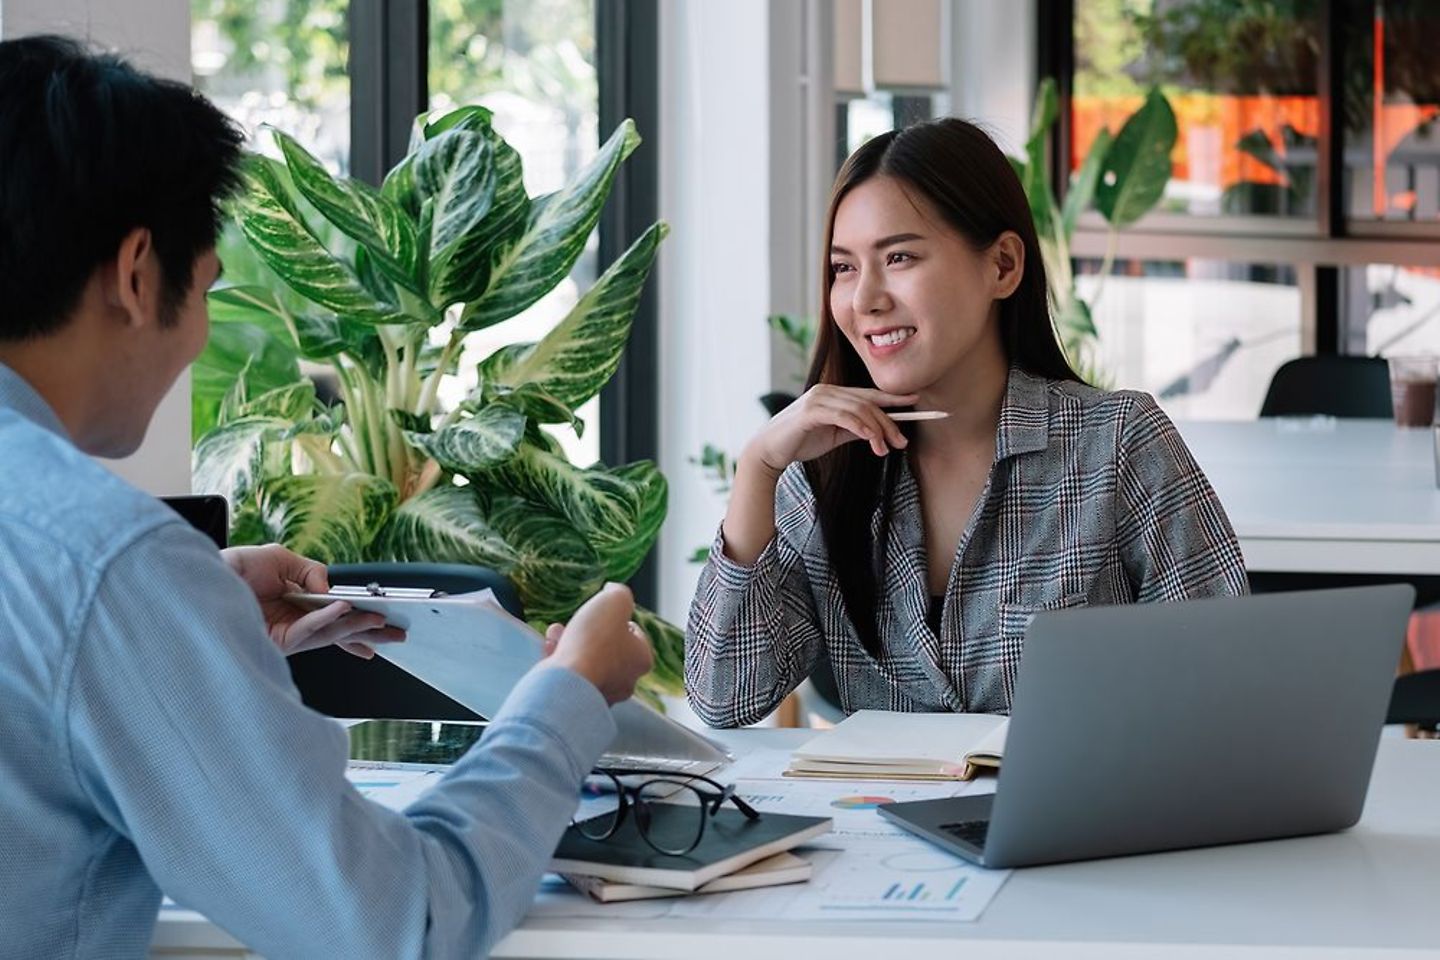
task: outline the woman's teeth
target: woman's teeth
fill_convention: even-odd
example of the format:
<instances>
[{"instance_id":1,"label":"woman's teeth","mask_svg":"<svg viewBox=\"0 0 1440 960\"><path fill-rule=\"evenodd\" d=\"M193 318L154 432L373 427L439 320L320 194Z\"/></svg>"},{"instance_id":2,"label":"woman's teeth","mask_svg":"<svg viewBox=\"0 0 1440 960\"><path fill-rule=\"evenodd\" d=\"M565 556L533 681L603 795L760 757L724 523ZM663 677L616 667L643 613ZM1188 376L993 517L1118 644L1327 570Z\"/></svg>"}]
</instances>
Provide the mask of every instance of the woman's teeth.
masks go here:
<instances>
[{"instance_id":1,"label":"woman's teeth","mask_svg":"<svg viewBox=\"0 0 1440 960\"><path fill-rule=\"evenodd\" d=\"M870 335L866 338L875 346L887 346L897 344L916 334L916 329L907 327L898 329L881 334Z\"/></svg>"}]
</instances>

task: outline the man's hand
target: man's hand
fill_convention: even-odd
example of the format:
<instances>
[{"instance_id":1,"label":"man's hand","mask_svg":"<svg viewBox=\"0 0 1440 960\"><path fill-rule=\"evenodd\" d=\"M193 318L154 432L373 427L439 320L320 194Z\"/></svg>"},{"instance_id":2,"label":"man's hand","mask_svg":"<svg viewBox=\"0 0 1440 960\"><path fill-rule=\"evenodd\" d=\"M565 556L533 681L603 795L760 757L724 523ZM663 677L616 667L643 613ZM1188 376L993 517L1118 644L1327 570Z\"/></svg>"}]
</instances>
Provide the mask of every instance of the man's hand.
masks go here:
<instances>
[{"instance_id":1,"label":"man's hand","mask_svg":"<svg viewBox=\"0 0 1440 960\"><path fill-rule=\"evenodd\" d=\"M405 640L405 631L386 625L381 614L353 611L349 603L338 601L318 610L308 611L284 599L286 594L298 592L325 593L330 589L326 567L319 562L302 557L277 544L264 546L233 547L220 552L227 565L252 589L260 603L270 638L285 655L335 644L353 655L366 659L374 657L373 645Z\"/></svg>"},{"instance_id":2,"label":"man's hand","mask_svg":"<svg viewBox=\"0 0 1440 960\"><path fill-rule=\"evenodd\" d=\"M551 624L546 633L545 651L547 664L567 667L591 682L611 705L630 698L637 680L652 668L653 657L649 642L637 625L630 620L634 610L633 596L628 588L611 582L581 607L566 626Z\"/></svg>"}]
</instances>

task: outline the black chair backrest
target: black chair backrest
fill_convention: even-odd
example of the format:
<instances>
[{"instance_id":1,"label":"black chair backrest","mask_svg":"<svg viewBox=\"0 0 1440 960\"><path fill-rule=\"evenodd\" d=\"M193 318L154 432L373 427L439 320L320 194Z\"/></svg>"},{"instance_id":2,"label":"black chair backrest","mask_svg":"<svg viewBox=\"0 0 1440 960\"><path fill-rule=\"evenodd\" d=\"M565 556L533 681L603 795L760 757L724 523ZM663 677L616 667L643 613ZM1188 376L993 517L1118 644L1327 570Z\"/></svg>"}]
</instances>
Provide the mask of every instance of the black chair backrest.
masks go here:
<instances>
[{"instance_id":1,"label":"black chair backrest","mask_svg":"<svg viewBox=\"0 0 1440 960\"><path fill-rule=\"evenodd\" d=\"M487 720L380 657L366 661L333 647L293 655L288 660L292 677L305 703L313 709L335 717L440 720ZM373 582L395 587L429 587L453 594L492 589L503 608L523 620L523 609L514 586L500 574L488 568L454 564L398 563L336 564L329 567L331 585L362 585Z\"/></svg>"},{"instance_id":2,"label":"black chair backrest","mask_svg":"<svg viewBox=\"0 0 1440 960\"><path fill-rule=\"evenodd\" d=\"M1260 412L1260 417L1322 415L1344 418L1391 418L1393 414L1388 365L1384 358L1351 356L1311 356L1293 359L1282 365L1273 376Z\"/></svg>"},{"instance_id":3,"label":"black chair backrest","mask_svg":"<svg viewBox=\"0 0 1440 960\"><path fill-rule=\"evenodd\" d=\"M1386 719L1387 724L1416 724L1431 731L1440 726L1440 669L1430 669L1400 676L1396 679Z\"/></svg>"}]
</instances>

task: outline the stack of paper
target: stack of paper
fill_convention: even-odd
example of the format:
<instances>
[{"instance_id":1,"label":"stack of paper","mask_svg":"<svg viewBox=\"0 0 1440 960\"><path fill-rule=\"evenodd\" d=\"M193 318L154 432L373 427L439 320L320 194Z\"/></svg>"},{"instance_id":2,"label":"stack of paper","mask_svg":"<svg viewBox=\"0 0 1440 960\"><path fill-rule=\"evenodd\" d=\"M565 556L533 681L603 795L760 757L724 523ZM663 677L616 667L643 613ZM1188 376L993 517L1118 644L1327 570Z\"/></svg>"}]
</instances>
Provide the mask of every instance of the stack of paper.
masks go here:
<instances>
[{"instance_id":1,"label":"stack of paper","mask_svg":"<svg viewBox=\"0 0 1440 960\"><path fill-rule=\"evenodd\" d=\"M986 714L914 713L860 710L796 750L785 776L862 780L970 780L983 768L999 768L1008 721L1006 716Z\"/></svg>"}]
</instances>

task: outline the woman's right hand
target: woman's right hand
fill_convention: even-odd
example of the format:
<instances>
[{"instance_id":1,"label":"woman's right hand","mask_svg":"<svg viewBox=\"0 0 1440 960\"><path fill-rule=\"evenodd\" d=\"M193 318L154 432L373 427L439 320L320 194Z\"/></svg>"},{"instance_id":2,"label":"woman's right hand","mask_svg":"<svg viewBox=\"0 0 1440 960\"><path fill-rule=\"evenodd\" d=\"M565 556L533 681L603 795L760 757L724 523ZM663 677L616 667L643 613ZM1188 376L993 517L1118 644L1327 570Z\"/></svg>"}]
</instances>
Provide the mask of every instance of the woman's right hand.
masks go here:
<instances>
[{"instance_id":1,"label":"woman's right hand","mask_svg":"<svg viewBox=\"0 0 1440 960\"><path fill-rule=\"evenodd\" d=\"M884 408L912 405L919 399L916 395L897 395L874 389L817 384L778 414L748 444L743 455L777 477L791 462L815 459L845 443L860 440L867 442L876 456L886 456L891 448L904 449L908 442L898 424L884 414Z\"/></svg>"}]
</instances>

